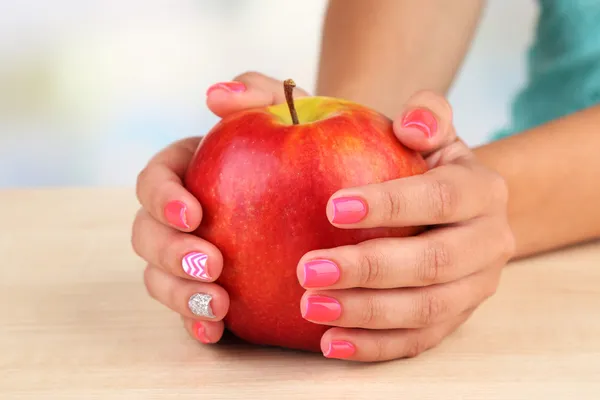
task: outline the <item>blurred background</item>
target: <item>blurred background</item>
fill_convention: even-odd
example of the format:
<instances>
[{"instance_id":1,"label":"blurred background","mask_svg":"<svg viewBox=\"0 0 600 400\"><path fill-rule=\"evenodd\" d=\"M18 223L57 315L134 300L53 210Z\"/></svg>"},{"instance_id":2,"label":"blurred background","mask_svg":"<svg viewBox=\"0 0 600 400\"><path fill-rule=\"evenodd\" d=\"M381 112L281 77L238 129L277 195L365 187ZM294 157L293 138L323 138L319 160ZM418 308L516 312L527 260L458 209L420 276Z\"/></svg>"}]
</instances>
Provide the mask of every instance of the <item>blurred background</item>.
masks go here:
<instances>
[{"instance_id":1,"label":"blurred background","mask_svg":"<svg viewBox=\"0 0 600 400\"><path fill-rule=\"evenodd\" d=\"M325 0L52 0L0 0L0 187L133 185L138 172L152 155L167 144L180 138L206 132L218 119L207 110L204 101L205 90L214 82L228 80L245 70L257 70L278 78L293 77L299 85L310 90L314 87ZM526 50L531 41L537 11L535 1L513 0L489 0L477 37L450 95L459 134L471 145L482 144L507 121L510 101L524 80Z\"/></svg>"}]
</instances>

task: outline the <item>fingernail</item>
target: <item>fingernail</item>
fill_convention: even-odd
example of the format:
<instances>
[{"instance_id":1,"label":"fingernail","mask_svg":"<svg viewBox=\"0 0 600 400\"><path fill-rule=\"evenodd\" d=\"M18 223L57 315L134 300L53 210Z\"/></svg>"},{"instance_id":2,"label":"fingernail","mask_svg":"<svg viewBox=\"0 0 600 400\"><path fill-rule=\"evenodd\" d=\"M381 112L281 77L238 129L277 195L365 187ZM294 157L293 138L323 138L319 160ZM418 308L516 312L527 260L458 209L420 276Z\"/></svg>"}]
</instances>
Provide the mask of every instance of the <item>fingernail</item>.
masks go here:
<instances>
[{"instance_id":1,"label":"fingernail","mask_svg":"<svg viewBox=\"0 0 600 400\"><path fill-rule=\"evenodd\" d=\"M206 96L210 95L213 91L218 90L223 90L232 93L240 93L246 91L246 86L242 82L233 81L229 82L222 82L214 84L207 89Z\"/></svg>"},{"instance_id":2,"label":"fingernail","mask_svg":"<svg viewBox=\"0 0 600 400\"><path fill-rule=\"evenodd\" d=\"M337 300L324 296L314 295L308 297L306 300L306 305L303 317L308 320L319 322L328 322L333 321L339 318L341 314L341 305Z\"/></svg>"},{"instance_id":3,"label":"fingernail","mask_svg":"<svg viewBox=\"0 0 600 400\"><path fill-rule=\"evenodd\" d=\"M330 341L328 349L324 352L324 356L328 358L332 358L343 359L351 357L355 352L355 347L351 342L340 340L335 341Z\"/></svg>"},{"instance_id":4,"label":"fingernail","mask_svg":"<svg viewBox=\"0 0 600 400\"><path fill-rule=\"evenodd\" d=\"M210 303L212 300L212 296L208 294L201 293L197 293L192 295L188 301L188 306L190 310L194 315L202 317L214 318L215 316L213 313Z\"/></svg>"},{"instance_id":5,"label":"fingernail","mask_svg":"<svg viewBox=\"0 0 600 400\"><path fill-rule=\"evenodd\" d=\"M205 328L201 322L195 322L193 325L193 332L196 338L201 342L205 344L211 343L210 342L210 341L206 334Z\"/></svg>"},{"instance_id":6,"label":"fingernail","mask_svg":"<svg viewBox=\"0 0 600 400\"><path fill-rule=\"evenodd\" d=\"M433 137L436 133L438 128L438 124L436 118L432 112L428 110L422 108L418 108L410 111L405 115L402 122L402 126L406 128L415 128L421 131L428 138Z\"/></svg>"},{"instance_id":7,"label":"fingernail","mask_svg":"<svg viewBox=\"0 0 600 400\"><path fill-rule=\"evenodd\" d=\"M182 262L182 266L184 271L189 275L193 277L202 279L206 280L210 280L211 278L208 273L207 267L207 263L208 255L198 252L190 252L183 257Z\"/></svg>"},{"instance_id":8,"label":"fingernail","mask_svg":"<svg viewBox=\"0 0 600 400\"><path fill-rule=\"evenodd\" d=\"M182 228L187 229L190 227L187 223L187 215L186 217L187 206L183 202L179 201L172 201L167 203L164 210L165 217L169 223L176 226Z\"/></svg>"},{"instance_id":9,"label":"fingernail","mask_svg":"<svg viewBox=\"0 0 600 400\"><path fill-rule=\"evenodd\" d=\"M356 197L340 197L332 200L333 210L331 219L333 223L346 224L359 223L367 214L368 208L366 202L360 198Z\"/></svg>"},{"instance_id":10,"label":"fingernail","mask_svg":"<svg viewBox=\"0 0 600 400\"><path fill-rule=\"evenodd\" d=\"M313 260L304 264L304 273L303 286L308 288L323 287L331 285L337 282L340 276L340 269L334 262L327 260Z\"/></svg>"}]
</instances>

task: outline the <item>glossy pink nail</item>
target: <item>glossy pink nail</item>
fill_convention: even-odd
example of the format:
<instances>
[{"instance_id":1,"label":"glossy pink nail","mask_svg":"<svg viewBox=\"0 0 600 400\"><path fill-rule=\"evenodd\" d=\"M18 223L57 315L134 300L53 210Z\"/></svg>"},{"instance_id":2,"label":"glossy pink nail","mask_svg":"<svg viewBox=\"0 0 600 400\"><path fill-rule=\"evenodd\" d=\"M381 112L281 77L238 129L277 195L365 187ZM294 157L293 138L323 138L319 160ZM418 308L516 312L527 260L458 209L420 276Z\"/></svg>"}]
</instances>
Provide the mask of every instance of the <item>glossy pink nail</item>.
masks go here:
<instances>
[{"instance_id":1,"label":"glossy pink nail","mask_svg":"<svg viewBox=\"0 0 600 400\"><path fill-rule=\"evenodd\" d=\"M335 299L323 296L313 295L306 298L306 306L303 315L305 319L317 322L328 322L333 321L339 318L341 314L341 304Z\"/></svg>"},{"instance_id":2,"label":"glossy pink nail","mask_svg":"<svg viewBox=\"0 0 600 400\"><path fill-rule=\"evenodd\" d=\"M191 252L182 257L182 267L185 272L189 275L193 277L205 280L210 280L211 278L208 273L207 265L208 257L207 255L199 252Z\"/></svg>"},{"instance_id":3,"label":"glossy pink nail","mask_svg":"<svg viewBox=\"0 0 600 400\"><path fill-rule=\"evenodd\" d=\"M232 93L240 93L246 91L246 86L242 82L233 81L229 82L222 82L214 84L207 89L206 96L210 95L213 91L218 90L223 90Z\"/></svg>"},{"instance_id":4,"label":"glossy pink nail","mask_svg":"<svg viewBox=\"0 0 600 400\"><path fill-rule=\"evenodd\" d=\"M330 358L345 359L351 357L355 352L355 347L351 342L340 340L335 341L330 341L328 349L324 353L324 357Z\"/></svg>"},{"instance_id":5,"label":"glossy pink nail","mask_svg":"<svg viewBox=\"0 0 600 400\"><path fill-rule=\"evenodd\" d=\"M183 202L179 201L172 201L167 203L165 207L164 212L165 217L169 223L180 228L187 229L190 227L187 223L187 215L186 217L187 206Z\"/></svg>"},{"instance_id":6,"label":"glossy pink nail","mask_svg":"<svg viewBox=\"0 0 600 400\"><path fill-rule=\"evenodd\" d=\"M334 262L327 260L313 260L304 264L303 273L304 271L303 286L309 288L325 287L334 284L339 280L340 274L340 269Z\"/></svg>"},{"instance_id":7,"label":"glossy pink nail","mask_svg":"<svg viewBox=\"0 0 600 400\"><path fill-rule=\"evenodd\" d=\"M195 336L199 341L205 344L211 343L210 342L210 341L206 334L205 328L201 322L195 322L192 329Z\"/></svg>"},{"instance_id":8,"label":"glossy pink nail","mask_svg":"<svg viewBox=\"0 0 600 400\"><path fill-rule=\"evenodd\" d=\"M362 199L358 197L340 197L332 200L333 209L332 218L332 223L347 224L358 223L367 215L368 209L366 202Z\"/></svg>"},{"instance_id":9,"label":"glossy pink nail","mask_svg":"<svg viewBox=\"0 0 600 400\"><path fill-rule=\"evenodd\" d=\"M428 138L433 137L436 133L438 128L438 124L436 118L432 112L428 110L420 108L418 108L410 111L405 115L402 122L402 126L406 128L415 128L421 131Z\"/></svg>"}]
</instances>

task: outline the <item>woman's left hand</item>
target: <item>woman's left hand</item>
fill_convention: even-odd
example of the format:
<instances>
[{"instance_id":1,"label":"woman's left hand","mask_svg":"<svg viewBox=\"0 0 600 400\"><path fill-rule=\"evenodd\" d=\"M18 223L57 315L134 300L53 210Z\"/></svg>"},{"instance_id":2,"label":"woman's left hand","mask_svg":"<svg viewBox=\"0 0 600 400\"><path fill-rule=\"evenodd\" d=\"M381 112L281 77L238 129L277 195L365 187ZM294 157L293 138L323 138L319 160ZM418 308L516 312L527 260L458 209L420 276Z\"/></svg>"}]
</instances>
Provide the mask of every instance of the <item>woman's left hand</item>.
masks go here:
<instances>
[{"instance_id":1,"label":"woman's left hand","mask_svg":"<svg viewBox=\"0 0 600 400\"><path fill-rule=\"evenodd\" d=\"M309 321L334 326L322 336L321 347L326 357L364 361L378 361L415 356L435 346L467 320L476 308L496 291L503 267L514 254L514 238L507 219L507 187L502 177L479 162L469 148L457 138L453 125L451 108L444 98L429 92L420 92L410 99L400 117L394 121L394 130L401 143L425 155L430 170L424 174L382 183L340 190L329 199L327 215L332 224L342 229L426 225L429 229L415 237L374 239L360 244L308 252L300 261L297 272L300 283L307 290L301 301L302 316ZM340 204L354 199L361 199L368 206L360 210L346 211Z\"/></svg>"}]
</instances>

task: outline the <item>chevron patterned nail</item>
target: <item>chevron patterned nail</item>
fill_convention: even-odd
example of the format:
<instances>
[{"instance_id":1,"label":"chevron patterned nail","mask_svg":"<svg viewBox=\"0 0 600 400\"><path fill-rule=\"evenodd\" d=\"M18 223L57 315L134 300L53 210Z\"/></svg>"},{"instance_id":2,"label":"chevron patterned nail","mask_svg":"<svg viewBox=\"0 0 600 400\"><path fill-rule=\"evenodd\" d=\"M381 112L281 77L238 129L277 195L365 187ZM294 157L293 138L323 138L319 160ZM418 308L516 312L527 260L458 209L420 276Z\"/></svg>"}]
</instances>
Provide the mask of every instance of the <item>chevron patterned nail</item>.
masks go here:
<instances>
[{"instance_id":1,"label":"chevron patterned nail","mask_svg":"<svg viewBox=\"0 0 600 400\"><path fill-rule=\"evenodd\" d=\"M182 262L182 266L184 271L189 275L193 277L202 279L206 280L210 280L210 275L209 277L207 267L207 263L208 255L198 252L190 252L183 257Z\"/></svg>"}]
</instances>

